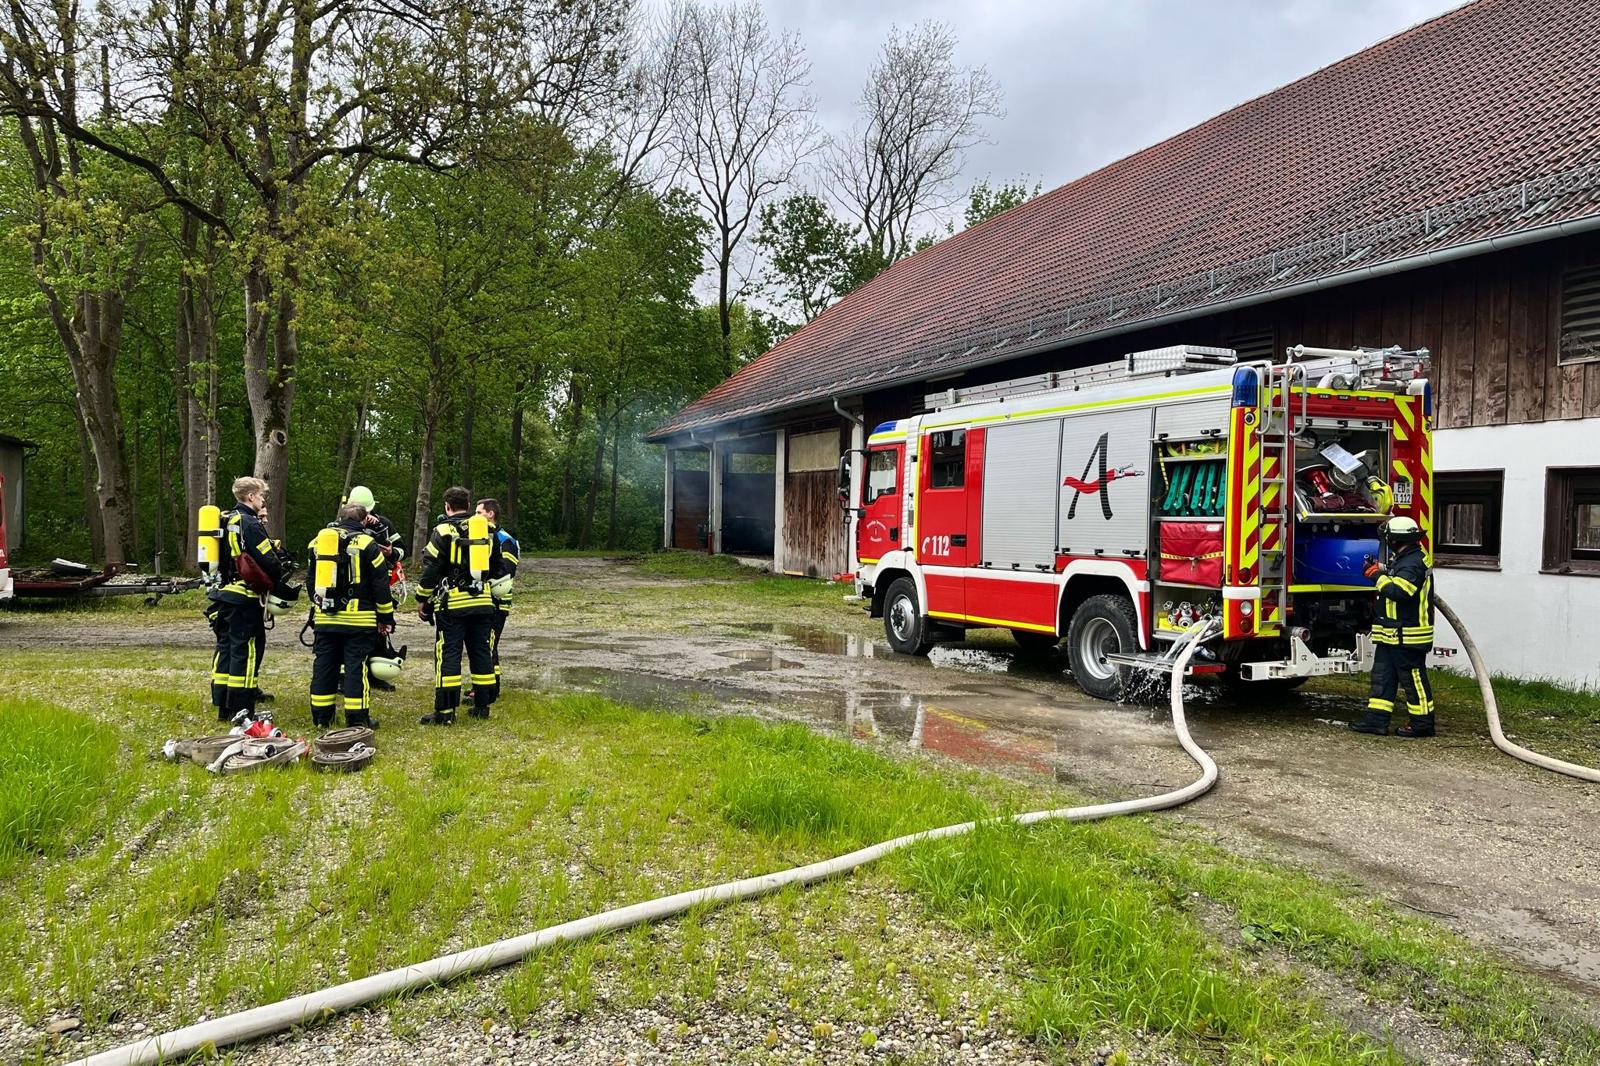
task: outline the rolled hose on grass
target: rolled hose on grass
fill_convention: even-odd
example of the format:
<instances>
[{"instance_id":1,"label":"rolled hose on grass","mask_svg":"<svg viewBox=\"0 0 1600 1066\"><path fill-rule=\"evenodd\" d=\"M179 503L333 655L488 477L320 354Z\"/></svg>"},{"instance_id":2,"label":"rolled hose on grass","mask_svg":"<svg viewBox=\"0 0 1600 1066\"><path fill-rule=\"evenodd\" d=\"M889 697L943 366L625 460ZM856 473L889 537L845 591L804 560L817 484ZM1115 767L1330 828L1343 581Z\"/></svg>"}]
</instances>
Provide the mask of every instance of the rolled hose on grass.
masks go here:
<instances>
[{"instance_id":1,"label":"rolled hose on grass","mask_svg":"<svg viewBox=\"0 0 1600 1066\"><path fill-rule=\"evenodd\" d=\"M1513 757L1538 767L1583 780L1600 783L1600 770L1564 761L1529 750L1509 740L1502 730L1498 708L1489 677L1489 671L1476 646L1457 614L1435 593L1433 603L1439 613L1444 616L1460 639L1475 673L1483 702L1492 740L1496 747Z\"/></svg>"},{"instance_id":2,"label":"rolled hose on grass","mask_svg":"<svg viewBox=\"0 0 1600 1066\"><path fill-rule=\"evenodd\" d=\"M849 872L917 843L964 835L981 823L971 821L902 836L817 863L641 902L409 966L403 967L140 1040L78 1061L72 1066L136 1066L183 1059L202 1048L218 1048L280 1032L382 999L516 962L539 950L673 917L696 907L705 907L767 895L789 885L808 885ZM1185 637L1171 671L1171 705L1174 730L1182 747L1201 769L1200 776L1182 788L1151 797L1030 813L989 820L985 823L1029 825L1049 820L1086 821L1180 806L1206 793L1218 778L1216 762L1194 742L1187 728L1182 699L1182 678L1195 649L1216 630L1216 622L1194 627Z\"/></svg>"}]
</instances>

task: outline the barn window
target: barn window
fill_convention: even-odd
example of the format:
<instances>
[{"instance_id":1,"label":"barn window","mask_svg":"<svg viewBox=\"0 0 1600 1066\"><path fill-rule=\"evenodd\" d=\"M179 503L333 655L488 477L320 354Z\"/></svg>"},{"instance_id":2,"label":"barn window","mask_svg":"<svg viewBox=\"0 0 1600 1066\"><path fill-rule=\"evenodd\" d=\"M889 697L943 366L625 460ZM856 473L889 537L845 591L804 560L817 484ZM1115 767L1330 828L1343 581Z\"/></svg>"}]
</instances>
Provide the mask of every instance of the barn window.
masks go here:
<instances>
[{"instance_id":1,"label":"barn window","mask_svg":"<svg viewBox=\"0 0 1600 1066\"><path fill-rule=\"evenodd\" d=\"M1544 571L1554 573L1600 575L1600 467L1571 469L1548 469L1547 475Z\"/></svg>"},{"instance_id":2,"label":"barn window","mask_svg":"<svg viewBox=\"0 0 1600 1066\"><path fill-rule=\"evenodd\" d=\"M1437 472L1435 480L1435 495L1437 523L1434 533L1435 562L1442 566L1481 567L1499 567L1502 515L1503 471Z\"/></svg>"},{"instance_id":3,"label":"barn window","mask_svg":"<svg viewBox=\"0 0 1600 1066\"><path fill-rule=\"evenodd\" d=\"M965 430L952 430L931 434L930 488L947 488L962 487L964 483L966 445Z\"/></svg>"},{"instance_id":4,"label":"barn window","mask_svg":"<svg viewBox=\"0 0 1600 1066\"><path fill-rule=\"evenodd\" d=\"M1560 313L1559 347L1559 363L1566 363L1600 360L1600 266L1569 271L1563 276Z\"/></svg>"}]
</instances>

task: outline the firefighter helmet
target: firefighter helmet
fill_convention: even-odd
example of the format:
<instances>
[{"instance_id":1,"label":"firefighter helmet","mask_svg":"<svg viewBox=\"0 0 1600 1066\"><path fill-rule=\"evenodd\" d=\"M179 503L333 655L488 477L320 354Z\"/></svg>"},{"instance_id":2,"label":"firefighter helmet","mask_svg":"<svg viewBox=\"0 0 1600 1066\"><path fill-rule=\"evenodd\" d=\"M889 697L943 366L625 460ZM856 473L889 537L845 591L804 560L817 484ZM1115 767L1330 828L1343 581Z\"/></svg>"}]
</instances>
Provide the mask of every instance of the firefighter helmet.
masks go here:
<instances>
[{"instance_id":1,"label":"firefighter helmet","mask_svg":"<svg viewBox=\"0 0 1600 1066\"><path fill-rule=\"evenodd\" d=\"M401 676L404 659L399 656L390 656L379 655L370 657L368 661L370 673L374 679L392 684L398 682Z\"/></svg>"},{"instance_id":2,"label":"firefighter helmet","mask_svg":"<svg viewBox=\"0 0 1600 1066\"><path fill-rule=\"evenodd\" d=\"M512 575L503 575L489 581L488 586L493 599L497 601L506 601L511 599L514 586L514 579Z\"/></svg>"},{"instance_id":3,"label":"firefighter helmet","mask_svg":"<svg viewBox=\"0 0 1600 1066\"><path fill-rule=\"evenodd\" d=\"M274 618L286 613L293 608L294 604L292 600L274 591L267 594L264 601L265 609L267 615Z\"/></svg>"},{"instance_id":4,"label":"firefighter helmet","mask_svg":"<svg viewBox=\"0 0 1600 1066\"><path fill-rule=\"evenodd\" d=\"M375 498L370 488L358 484L351 489L346 499L347 504L363 507L370 513L375 509Z\"/></svg>"},{"instance_id":5,"label":"firefighter helmet","mask_svg":"<svg viewBox=\"0 0 1600 1066\"><path fill-rule=\"evenodd\" d=\"M1406 544L1420 544L1423 538L1423 531L1413 519L1405 516L1397 516L1390 519L1384 524L1383 531L1385 539L1391 548L1397 548Z\"/></svg>"}]
</instances>

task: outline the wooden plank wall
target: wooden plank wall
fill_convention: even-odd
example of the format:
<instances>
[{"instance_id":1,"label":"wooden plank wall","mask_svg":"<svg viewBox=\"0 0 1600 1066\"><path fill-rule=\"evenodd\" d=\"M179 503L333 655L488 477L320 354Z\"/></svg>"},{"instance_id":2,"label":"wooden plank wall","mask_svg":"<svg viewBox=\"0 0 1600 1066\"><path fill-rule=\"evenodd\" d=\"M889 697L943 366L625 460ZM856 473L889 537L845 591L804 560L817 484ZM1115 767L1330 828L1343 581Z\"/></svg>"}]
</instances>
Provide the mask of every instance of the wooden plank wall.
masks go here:
<instances>
[{"instance_id":1,"label":"wooden plank wall","mask_svg":"<svg viewBox=\"0 0 1600 1066\"><path fill-rule=\"evenodd\" d=\"M1558 320L1562 276L1568 269L1600 263L1600 240L1586 238L1519 248L1235 312L1194 323L1209 330L1209 340L1220 344L1227 336L1256 328L1274 328L1279 349L1294 343L1334 347L1356 344L1399 344L1407 348L1428 347L1433 354L1437 428L1461 428L1600 416L1600 362L1559 365Z\"/></svg>"},{"instance_id":2,"label":"wooden plank wall","mask_svg":"<svg viewBox=\"0 0 1600 1066\"><path fill-rule=\"evenodd\" d=\"M786 475L784 529L785 558L782 565L785 570L813 577L830 578L846 568L844 524L837 497L836 473L827 471L792 472Z\"/></svg>"},{"instance_id":3,"label":"wooden plank wall","mask_svg":"<svg viewBox=\"0 0 1600 1066\"><path fill-rule=\"evenodd\" d=\"M1331 347L1398 344L1408 348L1427 347L1433 354L1437 428L1457 428L1600 416L1600 362L1558 365L1557 327L1562 276L1567 270L1600 264L1600 236L1588 235L1513 249L1115 337L978 370L940 386L980 384L1052 370L1117 360L1127 352L1183 343L1227 344L1231 338L1270 328L1278 352L1295 343ZM911 412L906 392L869 396L868 407L879 418L901 417Z\"/></svg>"},{"instance_id":4,"label":"wooden plank wall","mask_svg":"<svg viewBox=\"0 0 1600 1066\"><path fill-rule=\"evenodd\" d=\"M807 463L812 469L792 469L801 457L798 440L807 434L833 427L813 425L796 428L791 432L789 458L791 469L785 471L784 505L784 537L785 557L779 564L784 571L829 579L847 566L844 523L837 496L837 469L814 469L823 459L834 463L848 442L843 429L837 429L838 445L829 450L831 457L817 456Z\"/></svg>"},{"instance_id":5,"label":"wooden plank wall","mask_svg":"<svg viewBox=\"0 0 1600 1066\"><path fill-rule=\"evenodd\" d=\"M672 544L675 549L706 551L709 498L709 471L675 468L673 489Z\"/></svg>"}]
</instances>

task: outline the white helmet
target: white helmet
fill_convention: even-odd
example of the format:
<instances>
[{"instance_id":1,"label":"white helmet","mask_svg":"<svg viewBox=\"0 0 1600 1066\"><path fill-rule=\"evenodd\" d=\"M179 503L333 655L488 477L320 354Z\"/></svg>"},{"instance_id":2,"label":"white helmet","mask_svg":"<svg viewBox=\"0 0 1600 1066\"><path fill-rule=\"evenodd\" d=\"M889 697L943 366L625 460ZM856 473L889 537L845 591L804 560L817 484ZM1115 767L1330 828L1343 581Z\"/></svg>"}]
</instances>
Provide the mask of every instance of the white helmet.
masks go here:
<instances>
[{"instance_id":1,"label":"white helmet","mask_svg":"<svg viewBox=\"0 0 1600 1066\"><path fill-rule=\"evenodd\" d=\"M397 682L401 677L404 660L401 656L374 656L369 658L368 663L371 676L375 679L393 684Z\"/></svg>"},{"instance_id":2,"label":"white helmet","mask_svg":"<svg viewBox=\"0 0 1600 1066\"><path fill-rule=\"evenodd\" d=\"M270 592L265 597L264 604L266 613L269 617L276 618L292 609L294 605L292 601L274 592Z\"/></svg>"},{"instance_id":3,"label":"white helmet","mask_svg":"<svg viewBox=\"0 0 1600 1066\"><path fill-rule=\"evenodd\" d=\"M514 587L514 577L510 575L503 575L489 581L488 586L493 599L497 601L506 601L511 599Z\"/></svg>"}]
</instances>

